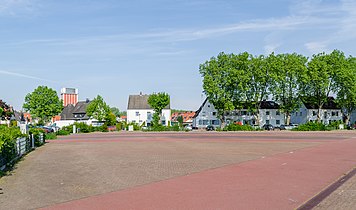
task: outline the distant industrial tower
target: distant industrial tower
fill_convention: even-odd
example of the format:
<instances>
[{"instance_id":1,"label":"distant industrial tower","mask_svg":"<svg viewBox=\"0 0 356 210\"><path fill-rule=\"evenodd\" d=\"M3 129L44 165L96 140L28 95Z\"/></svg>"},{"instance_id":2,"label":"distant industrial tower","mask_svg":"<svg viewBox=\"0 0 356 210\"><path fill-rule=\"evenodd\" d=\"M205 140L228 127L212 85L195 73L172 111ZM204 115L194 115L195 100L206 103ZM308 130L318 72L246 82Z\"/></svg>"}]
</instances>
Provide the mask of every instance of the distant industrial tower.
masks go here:
<instances>
[{"instance_id":1,"label":"distant industrial tower","mask_svg":"<svg viewBox=\"0 0 356 210\"><path fill-rule=\"evenodd\" d=\"M63 106L67 106L69 104L76 105L78 101L78 89L74 88L62 88L61 91L61 98L63 101Z\"/></svg>"}]
</instances>

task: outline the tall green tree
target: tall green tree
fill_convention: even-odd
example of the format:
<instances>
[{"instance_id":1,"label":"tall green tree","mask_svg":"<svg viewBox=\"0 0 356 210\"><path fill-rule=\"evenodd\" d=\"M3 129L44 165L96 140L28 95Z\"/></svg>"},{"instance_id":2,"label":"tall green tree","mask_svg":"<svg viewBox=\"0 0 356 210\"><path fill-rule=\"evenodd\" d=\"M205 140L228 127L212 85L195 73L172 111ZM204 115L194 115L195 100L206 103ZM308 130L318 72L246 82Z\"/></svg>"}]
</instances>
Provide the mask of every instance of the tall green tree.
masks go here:
<instances>
[{"instance_id":1,"label":"tall green tree","mask_svg":"<svg viewBox=\"0 0 356 210\"><path fill-rule=\"evenodd\" d=\"M170 104L170 98L169 94L162 92L158 92L160 93L154 93L150 95L148 99L148 103L154 110L153 123L154 125L158 125L160 120L162 116L162 110Z\"/></svg>"},{"instance_id":2,"label":"tall green tree","mask_svg":"<svg viewBox=\"0 0 356 210\"><path fill-rule=\"evenodd\" d=\"M63 107L62 101L59 98L56 91L51 88L49 88L46 86L38 86L33 92L26 95L25 100L25 102L22 107L32 115L32 117L37 118L45 122L48 122L53 116L57 115L62 111Z\"/></svg>"},{"instance_id":3,"label":"tall green tree","mask_svg":"<svg viewBox=\"0 0 356 210\"><path fill-rule=\"evenodd\" d=\"M178 124L181 129L183 126L183 118L180 114L177 118Z\"/></svg>"},{"instance_id":4,"label":"tall green tree","mask_svg":"<svg viewBox=\"0 0 356 210\"><path fill-rule=\"evenodd\" d=\"M225 127L226 122L225 121L226 113L233 110L240 105L246 95L243 91L246 91L248 75L246 73L249 69L249 60L248 62L249 54L246 52L238 55L232 54L226 54L222 52L216 57L212 57L211 59L200 65L199 70L201 75L203 79L203 90L209 101L209 102L213 104L217 111L219 119L220 119L222 128Z\"/></svg>"},{"instance_id":5,"label":"tall green tree","mask_svg":"<svg viewBox=\"0 0 356 210\"><path fill-rule=\"evenodd\" d=\"M345 116L345 123L348 124L350 120L352 112L356 109L356 58L354 57L349 57L346 61L346 68L343 68L343 71L339 71L337 75L336 76L336 81L338 89L337 98L338 104L342 107L343 107L342 111L344 116Z\"/></svg>"},{"instance_id":6,"label":"tall green tree","mask_svg":"<svg viewBox=\"0 0 356 210\"><path fill-rule=\"evenodd\" d=\"M93 99L87 107L86 111L88 116L93 118L99 121L104 121L109 117L107 116L111 113L110 108L106 103L103 98L99 95L97 97Z\"/></svg>"},{"instance_id":7,"label":"tall green tree","mask_svg":"<svg viewBox=\"0 0 356 210\"><path fill-rule=\"evenodd\" d=\"M117 117L120 117L120 112L119 108L115 107L111 107L110 109L113 114Z\"/></svg>"},{"instance_id":8,"label":"tall green tree","mask_svg":"<svg viewBox=\"0 0 356 210\"><path fill-rule=\"evenodd\" d=\"M9 120L13 114L13 110L11 106L9 105L4 101L0 99L0 120Z\"/></svg>"},{"instance_id":9,"label":"tall green tree","mask_svg":"<svg viewBox=\"0 0 356 210\"><path fill-rule=\"evenodd\" d=\"M315 104L318 108L317 119L318 122L321 122L321 113L323 105L327 102L332 93L337 93L338 87L336 81L337 75L344 71L345 65L345 56L341 51L335 50L331 54L321 53L312 56L312 59L308 62L307 67L307 77L303 80L303 84L302 93L304 99Z\"/></svg>"},{"instance_id":10,"label":"tall green tree","mask_svg":"<svg viewBox=\"0 0 356 210\"><path fill-rule=\"evenodd\" d=\"M257 122L255 123L259 124L260 118L260 108L261 104L260 102L268 98L269 93L269 89L271 81L270 72L268 68L267 61L266 57L262 55L258 56L250 56L250 62L248 74L249 78L247 85L248 89L245 93L246 100L246 104L253 113Z\"/></svg>"},{"instance_id":11,"label":"tall green tree","mask_svg":"<svg viewBox=\"0 0 356 210\"><path fill-rule=\"evenodd\" d=\"M270 72L271 81L270 86L270 92L275 100L279 103L280 109L285 115L285 124L290 124L291 113L300 107L300 101L301 81L305 78L306 74L306 64L308 60L305 56L294 53L292 54L280 54L276 55L273 53L268 56L267 61Z\"/></svg>"}]
</instances>

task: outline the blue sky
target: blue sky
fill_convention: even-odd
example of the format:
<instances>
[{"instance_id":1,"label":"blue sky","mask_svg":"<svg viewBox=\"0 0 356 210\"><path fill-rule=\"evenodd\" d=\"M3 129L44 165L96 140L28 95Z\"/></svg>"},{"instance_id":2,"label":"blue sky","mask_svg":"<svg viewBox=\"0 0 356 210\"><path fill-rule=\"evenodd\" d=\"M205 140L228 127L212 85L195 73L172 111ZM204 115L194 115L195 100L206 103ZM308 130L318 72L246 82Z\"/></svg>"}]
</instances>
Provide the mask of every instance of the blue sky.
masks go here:
<instances>
[{"instance_id":1,"label":"blue sky","mask_svg":"<svg viewBox=\"0 0 356 210\"><path fill-rule=\"evenodd\" d=\"M222 51L228 53L238 53L246 51L253 54L286 53L298 52L307 56L324 51L329 52L336 48L348 55L356 56L356 0L272 0L268 1L246 0L133 0L129 1L109 0L0 0L0 98L12 105L17 109L21 109L26 94L33 91L38 85L45 85L54 89L59 93L61 87L75 87L79 89L79 97L82 101L88 98L92 99L98 94L102 95L108 104L125 111L129 94L160 92L164 91L171 95L171 107L181 109L197 110L201 103L202 84L199 72L199 65Z\"/></svg>"}]
</instances>

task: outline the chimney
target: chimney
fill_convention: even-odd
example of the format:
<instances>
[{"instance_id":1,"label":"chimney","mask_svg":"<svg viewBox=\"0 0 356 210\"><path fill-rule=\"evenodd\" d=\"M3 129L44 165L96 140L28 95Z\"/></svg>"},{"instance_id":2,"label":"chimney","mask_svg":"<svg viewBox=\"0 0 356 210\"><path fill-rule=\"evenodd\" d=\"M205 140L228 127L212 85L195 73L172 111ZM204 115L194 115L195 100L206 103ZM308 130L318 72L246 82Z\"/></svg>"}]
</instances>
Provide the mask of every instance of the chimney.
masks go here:
<instances>
[{"instance_id":1,"label":"chimney","mask_svg":"<svg viewBox=\"0 0 356 210\"><path fill-rule=\"evenodd\" d=\"M142 92L140 92L140 96L142 96Z\"/></svg>"}]
</instances>

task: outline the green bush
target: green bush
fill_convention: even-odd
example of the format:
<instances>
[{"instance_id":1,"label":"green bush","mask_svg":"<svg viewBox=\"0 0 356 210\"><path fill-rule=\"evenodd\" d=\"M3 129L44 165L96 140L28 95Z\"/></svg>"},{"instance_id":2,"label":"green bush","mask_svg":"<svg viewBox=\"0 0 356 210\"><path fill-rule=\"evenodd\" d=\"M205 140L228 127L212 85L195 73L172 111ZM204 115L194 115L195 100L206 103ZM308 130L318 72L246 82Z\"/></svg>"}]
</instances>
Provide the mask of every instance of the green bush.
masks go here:
<instances>
[{"instance_id":1,"label":"green bush","mask_svg":"<svg viewBox=\"0 0 356 210\"><path fill-rule=\"evenodd\" d=\"M19 128L13 127L8 128L7 126L0 126L0 152L1 156L5 159L5 162L9 162L16 157L16 139L23 136L21 133Z\"/></svg>"},{"instance_id":2,"label":"green bush","mask_svg":"<svg viewBox=\"0 0 356 210\"><path fill-rule=\"evenodd\" d=\"M134 131L136 131L141 130L141 126L136 123L127 123L126 126L126 130L129 130L129 126L131 126L132 125L134 129Z\"/></svg>"},{"instance_id":3,"label":"green bush","mask_svg":"<svg viewBox=\"0 0 356 210\"><path fill-rule=\"evenodd\" d=\"M230 124L224 128L223 131L251 131L255 130L252 126L248 125L232 124Z\"/></svg>"},{"instance_id":4,"label":"green bush","mask_svg":"<svg viewBox=\"0 0 356 210\"><path fill-rule=\"evenodd\" d=\"M327 130L338 130L339 129L339 125L344 123L341 121L335 121L333 122L332 122L328 125L326 127Z\"/></svg>"},{"instance_id":5,"label":"green bush","mask_svg":"<svg viewBox=\"0 0 356 210\"><path fill-rule=\"evenodd\" d=\"M307 122L307 123L299 125L298 127L291 129L294 131L326 131L327 129L327 128L323 123L311 122Z\"/></svg>"},{"instance_id":6,"label":"green bush","mask_svg":"<svg viewBox=\"0 0 356 210\"><path fill-rule=\"evenodd\" d=\"M100 126L100 131L103 132L108 132L108 127L105 123L104 125Z\"/></svg>"},{"instance_id":7,"label":"green bush","mask_svg":"<svg viewBox=\"0 0 356 210\"><path fill-rule=\"evenodd\" d=\"M73 131L73 125L69 125L67 126L63 126L61 130L64 131L69 132L67 133L72 133Z\"/></svg>"},{"instance_id":8,"label":"green bush","mask_svg":"<svg viewBox=\"0 0 356 210\"><path fill-rule=\"evenodd\" d=\"M80 123L77 122L73 124L76 125L77 132L80 133L88 133L92 132L93 128L92 130L92 126L88 125L87 124L82 122Z\"/></svg>"},{"instance_id":9,"label":"green bush","mask_svg":"<svg viewBox=\"0 0 356 210\"><path fill-rule=\"evenodd\" d=\"M34 142L36 147L43 145L45 143L40 142L40 135L41 133L44 137L45 139L45 131L43 129L39 128L33 128L29 129L29 134L31 135L33 134L35 142Z\"/></svg>"},{"instance_id":10,"label":"green bush","mask_svg":"<svg viewBox=\"0 0 356 210\"><path fill-rule=\"evenodd\" d=\"M71 133L69 131L65 130L59 130L59 132L58 130L56 134L59 135L68 135Z\"/></svg>"},{"instance_id":11,"label":"green bush","mask_svg":"<svg viewBox=\"0 0 356 210\"><path fill-rule=\"evenodd\" d=\"M54 133L49 133L45 134L45 139L48 140L52 140L57 139L57 135Z\"/></svg>"},{"instance_id":12,"label":"green bush","mask_svg":"<svg viewBox=\"0 0 356 210\"><path fill-rule=\"evenodd\" d=\"M124 127L124 124L122 122L118 122L116 125L116 127L117 131L121 131Z\"/></svg>"}]
</instances>

